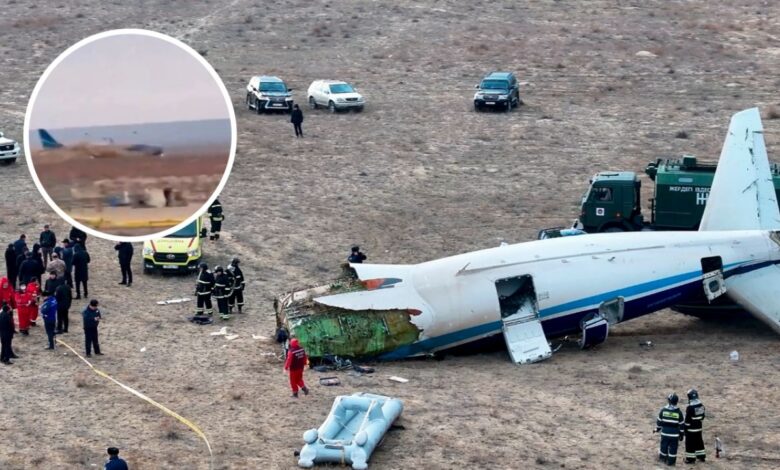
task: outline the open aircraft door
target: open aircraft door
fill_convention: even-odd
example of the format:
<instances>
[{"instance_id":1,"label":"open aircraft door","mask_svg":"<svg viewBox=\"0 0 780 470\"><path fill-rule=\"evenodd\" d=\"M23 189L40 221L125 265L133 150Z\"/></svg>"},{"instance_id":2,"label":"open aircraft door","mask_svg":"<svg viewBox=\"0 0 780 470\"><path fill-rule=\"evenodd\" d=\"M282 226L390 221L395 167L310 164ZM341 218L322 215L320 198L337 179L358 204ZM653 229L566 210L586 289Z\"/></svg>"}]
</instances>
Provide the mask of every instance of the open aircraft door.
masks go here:
<instances>
[{"instance_id":1,"label":"open aircraft door","mask_svg":"<svg viewBox=\"0 0 780 470\"><path fill-rule=\"evenodd\" d=\"M537 299L532 277L528 275L496 280L495 284L499 300L503 332L510 356L515 363L522 364L541 361L550 357L552 353L540 321Z\"/></svg>"}]
</instances>

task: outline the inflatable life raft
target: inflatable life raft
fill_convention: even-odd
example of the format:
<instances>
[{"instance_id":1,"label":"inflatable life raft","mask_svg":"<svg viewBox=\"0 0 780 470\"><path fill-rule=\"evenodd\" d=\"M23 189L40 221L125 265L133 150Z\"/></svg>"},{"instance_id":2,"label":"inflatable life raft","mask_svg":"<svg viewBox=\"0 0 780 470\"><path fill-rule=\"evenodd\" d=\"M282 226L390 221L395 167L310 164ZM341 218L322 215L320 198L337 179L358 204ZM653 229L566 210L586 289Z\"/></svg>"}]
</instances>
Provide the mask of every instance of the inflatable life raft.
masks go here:
<instances>
[{"instance_id":1,"label":"inflatable life raft","mask_svg":"<svg viewBox=\"0 0 780 470\"><path fill-rule=\"evenodd\" d=\"M308 469L317 463L343 463L350 464L354 470L367 470L367 463L372 453L394 421L399 417L403 409L403 402L398 399L361 392L337 397L327 418L319 428L307 430L303 435L305 444L300 452L298 466Z\"/></svg>"}]
</instances>

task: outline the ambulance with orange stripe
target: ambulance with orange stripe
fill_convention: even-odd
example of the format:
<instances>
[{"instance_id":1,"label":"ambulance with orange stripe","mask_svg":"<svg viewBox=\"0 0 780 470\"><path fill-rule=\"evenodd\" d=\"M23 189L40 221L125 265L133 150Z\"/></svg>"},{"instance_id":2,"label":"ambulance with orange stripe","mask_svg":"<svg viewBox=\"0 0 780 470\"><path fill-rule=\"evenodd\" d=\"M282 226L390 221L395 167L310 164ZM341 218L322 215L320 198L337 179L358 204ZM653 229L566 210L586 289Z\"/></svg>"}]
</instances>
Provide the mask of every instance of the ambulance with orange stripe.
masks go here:
<instances>
[{"instance_id":1,"label":"ambulance with orange stripe","mask_svg":"<svg viewBox=\"0 0 780 470\"><path fill-rule=\"evenodd\" d=\"M167 272L197 272L202 256L202 239L207 235L204 226L202 216L183 228L165 237L144 242L143 251L143 264L145 274L156 271Z\"/></svg>"}]
</instances>

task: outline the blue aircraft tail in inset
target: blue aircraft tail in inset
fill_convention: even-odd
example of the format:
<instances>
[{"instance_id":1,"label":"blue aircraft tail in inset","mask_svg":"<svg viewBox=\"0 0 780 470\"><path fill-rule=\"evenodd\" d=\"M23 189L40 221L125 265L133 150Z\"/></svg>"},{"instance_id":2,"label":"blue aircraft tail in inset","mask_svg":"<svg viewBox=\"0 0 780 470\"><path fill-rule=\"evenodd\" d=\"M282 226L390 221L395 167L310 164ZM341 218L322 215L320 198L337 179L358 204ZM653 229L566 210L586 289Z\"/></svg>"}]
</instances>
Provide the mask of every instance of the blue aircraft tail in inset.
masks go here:
<instances>
[{"instance_id":1,"label":"blue aircraft tail in inset","mask_svg":"<svg viewBox=\"0 0 780 470\"><path fill-rule=\"evenodd\" d=\"M44 149L51 149L60 148L64 146L56 140L47 130L43 129L39 129L38 132L40 139Z\"/></svg>"}]
</instances>

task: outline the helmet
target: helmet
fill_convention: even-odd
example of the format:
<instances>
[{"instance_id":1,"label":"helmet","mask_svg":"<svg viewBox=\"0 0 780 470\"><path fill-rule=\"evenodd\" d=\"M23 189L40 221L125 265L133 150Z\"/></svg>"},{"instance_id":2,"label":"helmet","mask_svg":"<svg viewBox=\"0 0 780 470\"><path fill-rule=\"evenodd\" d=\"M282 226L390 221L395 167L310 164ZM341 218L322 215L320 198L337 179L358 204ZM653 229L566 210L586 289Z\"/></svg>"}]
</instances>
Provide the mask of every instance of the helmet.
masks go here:
<instances>
[{"instance_id":1,"label":"helmet","mask_svg":"<svg viewBox=\"0 0 780 470\"><path fill-rule=\"evenodd\" d=\"M353 246L352 245L351 250L352 252L356 252L360 250L359 246L357 245Z\"/></svg>"},{"instance_id":2,"label":"helmet","mask_svg":"<svg viewBox=\"0 0 780 470\"><path fill-rule=\"evenodd\" d=\"M217 265L214 270L216 272L224 272L223 268L222 267L222 266Z\"/></svg>"},{"instance_id":3,"label":"helmet","mask_svg":"<svg viewBox=\"0 0 780 470\"><path fill-rule=\"evenodd\" d=\"M238 265L240 262L239 258L235 257L234 257L231 262L232 265Z\"/></svg>"},{"instance_id":4,"label":"helmet","mask_svg":"<svg viewBox=\"0 0 780 470\"><path fill-rule=\"evenodd\" d=\"M698 394L697 390L693 389L688 390L687 395L689 401L698 399Z\"/></svg>"},{"instance_id":5,"label":"helmet","mask_svg":"<svg viewBox=\"0 0 780 470\"><path fill-rule=\"evenodd\" d=\"M235 271L235 266L231 264L231 265L228 266L227 269L231 273Z\"/></svg>"},{"instance_id":6,"label":"helmet","mask_svg":"<svg viewBox=\"0 0 780 470\"><path fill-rule=\"evenodd\" d=\"M669 404L674 406L678 404L679 399L675 392L670 393L667 398Z\"/></svg>"},{"instance_id":7,"label":"helmet","mask_svg":"<svg viewBox=\"0 0 780 470\"><path fill-rule=\"evenodd\" d=\"M199 269L204 270L204 269L208 269L208 265L204 262L201 262L199 265Z\"/></svg>"}]
</instances>

